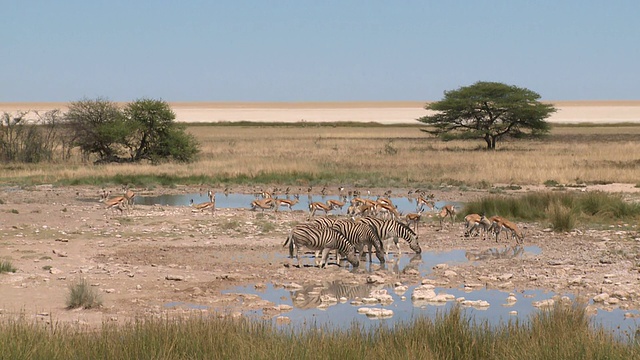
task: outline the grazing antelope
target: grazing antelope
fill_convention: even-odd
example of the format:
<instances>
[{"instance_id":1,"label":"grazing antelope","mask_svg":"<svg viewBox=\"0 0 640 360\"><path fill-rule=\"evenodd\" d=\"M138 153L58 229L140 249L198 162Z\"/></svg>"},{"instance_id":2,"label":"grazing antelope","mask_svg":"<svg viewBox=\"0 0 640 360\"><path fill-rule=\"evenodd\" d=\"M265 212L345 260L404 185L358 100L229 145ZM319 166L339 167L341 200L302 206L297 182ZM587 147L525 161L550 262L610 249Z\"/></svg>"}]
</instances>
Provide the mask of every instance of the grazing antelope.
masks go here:
<instances>
[{"instance_id":1,"label":"grazing antelope","mask_svg":"<svg viewBox=\"0 0 640 360\"><path fill-rule=\"evenodd\" d=\"M264 210L268 209L272 209L276 203L270 198L267 199L257 199L252 201L251 204L251 210L255 211L258 207L259 208L264 212Z\"/></svg>"},{"instance_id":2,"label":"grazing antelope","mask_svg":"<svg viewBox=\"0 0 640 360\"><path fill-rule=\"evenodd\" d=\"M358 206L352 205L354 208L352 214L351 214L353 217L358 216L374 216L376 213L376 206L372 204L367 203Z\"/></svg>"},{"instance_id":3,"label":"grazing antelope","mask_svg":"<svg viewBox=\"0 0 640 360\"><path fill-rule=\"evenodd\" d=\"M276 199L275 202L275 211L278 211L280 207L284 207L289 208L290 211L292 211L292 206L293 206L299 202L297 198L293 200L283 199Z\"/></svg>"},{"instance_id":4,"label":"grazing antelope","mask_svg":"<svg viewBox=\"0 0 640 360\"><path fill-rule=\"evenodd\" d=\"M521 244L524 240L525 234L522 232L520 230L516 224L504 218L495 219L493 223L496 236L496 242L498 242L500 232L504 229L508 231L506 234L507 240L509 236L509 232L511 234L511 238L515 238L517 243Z\"/></svg>"},{"instance_id":5,"label":"grazing antelope","mask_svg":"<svg viewBox=\"0 0 640 360\"><path fill-rule=\"evenodd\" d=\"M492 222L483 215L474 214L470 214L464 217L465 223L465 231L464 236L466 237L470 236L474 234L479 235L481 230L483 235L483 239L486 239L486 234L490 231Z\"/></svg>"},{"instance_id":6,"label":"grazing antelope","mask_svg":"<svg viewBox=\"0 0 640 360\"><path fill-rule=\"evenodd\" d=\"M329 206L326 204L322 202L313 202L309 204L309 209L310 213L309 218L310 218L315 215L316 210L317 211L323 211L327 216L332 209L333 211L333 207Z\"/></svg>"},{"instance_id":7,"label":"grazing antelope","mask_svg":"<svg viewBox=\"0 0 640 360\"><path fill-rule=\"evenodd\" d=\"M495 234L496 236L496 243L498 240L498 236L502 229L502 221L505 219L501 217L497 215L493 216L488 219L491 224L489 231Z\"/></svg>"},{"instance_id":8,"label":"grazing antelope","mask_svg":"<svg viewBox=\"0 0 640 360\"><path fill-rule=\"evenodd\" d=\"M439 214L440 224L441 229L445 228L444 227L444 221L448 216L449 218L450 216L452 225L454 224L456 215L456 211L454 206L452 205L447 205L443 206Z\"/></svg>"}]
</instances>

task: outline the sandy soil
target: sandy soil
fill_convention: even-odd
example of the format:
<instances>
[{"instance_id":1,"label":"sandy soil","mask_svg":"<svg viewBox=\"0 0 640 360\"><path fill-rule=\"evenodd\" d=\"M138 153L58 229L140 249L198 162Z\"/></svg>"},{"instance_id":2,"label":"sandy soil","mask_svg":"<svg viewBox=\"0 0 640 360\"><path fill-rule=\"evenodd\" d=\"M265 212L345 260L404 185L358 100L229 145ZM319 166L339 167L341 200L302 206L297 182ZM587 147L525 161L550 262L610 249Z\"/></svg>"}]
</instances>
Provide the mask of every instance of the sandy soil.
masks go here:
<instances>
[{"instance_id":1,"label":"sandy soil","mask_svg":"<svg viewBox=\"0 0 640 360\"><path fill-rule=\"evenodd\" d=\"M179 122L233 122L242 121L265 122L335 122L342 121L365 122L375 122L387 124L418 123L415 119L429 114L424 108L425 102L403 102L332 102L268 103L250 103L182 102L170 103ZM640 101L559 101L553 103L559 110L548 119L553 123L575 123L586 122L597 123L640 122ZM36 110L42 112L53 109L66 111L67 103L0 103L0 113L5 112L14 113L19 110Z\"/></svg>"},{"instance_id":2,"label":"sandy soil","mask_svg":"<svg viewBox=\"0 0 640 360\"><path fill-rule=\"evenodd\" d=\"M98 202L98 188L58 188L45 185L27 189L5 187L0 190L0 259L11 261L18 271L0 276L0 316L8 316L21 312L36 319L98 325L103 321L125 321L139 315L157 316L189 310L167 309L164 304L177 301L206 305L221 316L236 315L248 309L274 309L275 305L257 297L234 294L223 295L220 291L240 285L262 286L271 282L276 286L301 285L319 278L336 279L365 284L375 274L388 284L399 282L410 286L424 282L446 287L482 287L518 290L539 288L572 293L590 298L603 293L609 294L598 306L606 308L640 309L638 245L640 238L635 225L623 224L600 230L579 230L559 235L539 224L521 224L527 231L525 246L537 245L543 252L514 258L492 254L488 250L497 246L493 240L463 237L463 225L459 223L440 229L436 221L426 220L419 230L423 251L465 249L474 262L434 269L425 280L418 272L407 269L394 275L374 262L369 272L364 265L355 271L335 266L324 269L291 267L282 244L293 223L305 220L308 213L301 211L262 214L245 209L217 209L215 214L194 212L189 207L147 206L138 205L128 214L120 215ZM103 297L103 308L91 310L66 310L65 304L69 286L83 277ZM440 191L435 193L437 199L466 201L486 194L480 192ZM198 189L176 188L150 191L135 189L139 194L198 192ZM620 191L630 187L624 184L614 184L603 190Z\"/></svg>"}]
</instances>

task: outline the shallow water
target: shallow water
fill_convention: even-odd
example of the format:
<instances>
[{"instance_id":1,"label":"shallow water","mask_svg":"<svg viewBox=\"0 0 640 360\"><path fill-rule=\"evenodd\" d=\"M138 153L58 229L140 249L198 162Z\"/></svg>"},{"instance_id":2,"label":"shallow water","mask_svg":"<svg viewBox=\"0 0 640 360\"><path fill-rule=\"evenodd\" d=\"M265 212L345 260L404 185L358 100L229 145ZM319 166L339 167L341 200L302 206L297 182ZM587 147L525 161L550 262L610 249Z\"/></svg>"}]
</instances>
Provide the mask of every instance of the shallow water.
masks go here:
<instances>
[{"instance_id":1,"label":"shallow water","mask_svg":"<svg viewBox=\"0 0 640 360\"><path fill-rule=\"evenodd\" d=\"M409 286L407 291L395 294L393 285L394 275L411 268L419 271L421 277L426 277L432 272L435 265L445 263L449 264L487 261L490 257L479 257L463 249L443 252L433 252L425 251L421 254L394 256L384 265L376 263L360 265L365 271L374 272L387 271L387 284L348 284L337 281L332 282L319 280L308 284L302 284L302 289L288 290L268 284L263 288L256 289L255 286L241 286L223 292L254 294L277 305L284 304L292 306L292 310L280 314L290 318L292 326L305 325L324 325L344 329L348 328L355 322L366 327L381 325L392 326L401 322L409 322L417 316L433 317L437 314L450 309L456 302L437 303L411 300L411 294L418 285ZM529 290L521 290L517 289L503 290L480 288L469 291L463 288L451 288L436 287L435 292L450 294L457 298L463 297L467 300L483 300L489 302L490 306L486 308L463 307L463 313L479 321L488 321L491 325L496 325L517 319L524 321L539 310L531 304L535 301L550 299L557 295L565 295L539 289ZM638 311L616 310L609 311L599 310L593 318L593 322L611 331L622 340L629 339L635 332L639 324L637 319L625 318L624 313L638 314ZM507 246L485 250L487 256L520 257L527 253L532 254L539 254L542 250L536 246ZM385 289L394 300L390 305L375 304L351 305L352 299L367 297L373 289ZM382 308L393 310L394 316L388 319L376 319L357 312L359 307ZM180 306L193 309L202 309L201 304L171 303L165 307ZM346 298L346 302L323 302L320 295L331 295L337 299ZM246 311L247 315L263 318L264 313L260 310ZM518 301L509 305L506 299L512 293ZM269 316L274 322L277 315ZM566 295L573 300L573 295ZM509 314L516 310L516 315Z\"/></svg>"},{"instance_id":2,"label":"shallow water","mask_svg":"<svg viewBox=\"0 0 640 360\"><path fill-rule=\"evenodd\" d=\"M188 193L190 194L150 196L137 196L134 198L135 204L148 205L189 206L191 199L195 203L200 203L209 201L206 193ZM216 194L216 208L249 208L252 201L256 199L256 195L250 194L231 193L227 195L221 194ZM337 196L324 196L318 195L308 196L304 195L299 197L299 202L292 207L293 210L303 210L308 211L310 202L325 202L328 200L344 200ZM391 197L390 200L396 205L398 210L404 214L417 211L415 198L401 197ZM452 204L461 210L463 204L459 202L451 202L439 201L434 204L437 210L446 205ZM337 209L331 212L334 214L346 214L348 203L341 209ZM279 211L290 211L287 209L282 209ZM293 199L292 195L287 199ZM280 197L284 199L288 197Z\"/></svg>"}]
</instances>

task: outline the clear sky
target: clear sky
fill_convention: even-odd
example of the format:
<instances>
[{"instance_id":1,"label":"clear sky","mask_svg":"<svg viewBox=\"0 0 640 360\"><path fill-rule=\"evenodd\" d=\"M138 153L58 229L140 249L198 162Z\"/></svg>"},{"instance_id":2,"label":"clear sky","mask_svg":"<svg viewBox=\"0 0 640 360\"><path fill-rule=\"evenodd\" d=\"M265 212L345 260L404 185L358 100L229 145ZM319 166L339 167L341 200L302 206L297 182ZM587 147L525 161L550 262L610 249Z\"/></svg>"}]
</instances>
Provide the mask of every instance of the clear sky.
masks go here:
<instances>
[{"instance_id":1,"label":"clear sky","mask_svg":"<svg viewBox=\"0 0 640 360\"><path fill-rule=\"evenodd\" d=\"M101 97L114 101L130 101L144 97L172 101L323 101L440 100L444 92L481 81L495 81L527 88L539 93L544 100L640 100L640 1L540 0L397 1L301 0L208 1L118 0L0 0L0 102L35 101L74 101Z\"/></svg>"}]
</instances>

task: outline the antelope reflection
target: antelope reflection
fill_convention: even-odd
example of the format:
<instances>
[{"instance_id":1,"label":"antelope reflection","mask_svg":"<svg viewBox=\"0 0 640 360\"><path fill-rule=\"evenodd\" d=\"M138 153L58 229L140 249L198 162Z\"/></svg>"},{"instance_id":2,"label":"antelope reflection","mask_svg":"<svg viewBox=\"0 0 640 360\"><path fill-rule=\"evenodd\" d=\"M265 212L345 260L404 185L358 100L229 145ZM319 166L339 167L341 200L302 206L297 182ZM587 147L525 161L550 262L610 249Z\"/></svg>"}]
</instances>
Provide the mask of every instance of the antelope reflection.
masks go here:
<instances>
[{"instance_id":1,"label":"antelope reflection","mask_svg":"<svg viewBox=\"0 0 640 360\"><path fill-rule=\"evenodd\" d=\"M515 246L507 246L503 248L491 248L480 251L471 251L469 250L465 252L465 257L470 261L484 261L496 259L512 259L521 256L524 252L524 247L519 245Z\"/></svg>"}]
</instances>

